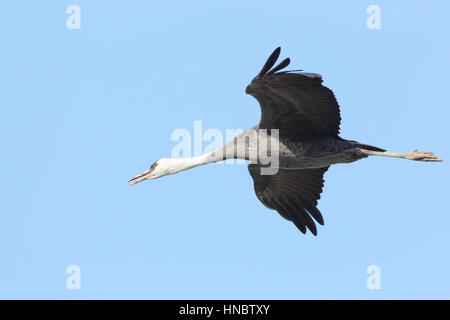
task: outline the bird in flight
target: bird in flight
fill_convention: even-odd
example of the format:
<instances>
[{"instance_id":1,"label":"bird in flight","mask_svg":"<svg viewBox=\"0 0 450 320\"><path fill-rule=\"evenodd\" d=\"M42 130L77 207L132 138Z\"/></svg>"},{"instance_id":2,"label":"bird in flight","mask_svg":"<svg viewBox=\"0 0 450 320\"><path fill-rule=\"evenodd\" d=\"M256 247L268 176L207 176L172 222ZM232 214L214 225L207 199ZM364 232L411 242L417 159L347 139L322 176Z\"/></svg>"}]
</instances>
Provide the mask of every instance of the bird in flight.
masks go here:
<instances>
[{"instance_id":1,"label":"bird in flight","mask_svg":"<svg viewBox=\"0 0 450 320\"><path fill-rule=\"evenodd\" d=\"M197 157L183 158L163 158L153 163L149 169L128 181L133 185L144 180L150 180L173 174L202 165L230 159L242 159L249 160L248 170L254 182L254 190L258 199L268 208L275 210L284 218L292 222L304 234L308 229L317 236L317 228L314 220L322 226L325 222L317 206L324 183L323 176L331 164L348 163L372 156L380 156L400 158L419 161L437 162L442 160L430 152L416 150L409 153L392 153L380 148L339 137L340 115L339 106L333 92L322 84L322 76L318 74L302 72L298 70L281 71L290 64L290 59L286 58L273 68L281 52L278 47L268 59L259 73L246 88L246 93L251 95L259 102L261 109L261 118L258 125L247 130L217 150ZM271 152L270 157L260 151L269 147Z\"/></svg>"}]
</instances>

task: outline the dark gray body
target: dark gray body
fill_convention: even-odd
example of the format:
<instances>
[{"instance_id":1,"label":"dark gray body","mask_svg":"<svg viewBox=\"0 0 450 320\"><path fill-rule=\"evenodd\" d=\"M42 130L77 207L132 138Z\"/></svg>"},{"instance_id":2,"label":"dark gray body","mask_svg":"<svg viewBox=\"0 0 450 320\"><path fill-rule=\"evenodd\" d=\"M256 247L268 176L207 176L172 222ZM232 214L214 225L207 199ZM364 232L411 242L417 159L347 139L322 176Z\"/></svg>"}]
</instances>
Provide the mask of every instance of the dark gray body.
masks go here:
<instances>
[{"instance_id":1,"label":"dark gray body","mask_svg":"<svg viewBox=\"0 0 450 320\"><path fill-rule=\"evenodd\" d=\"M298 139L293 139L289 137L278 137L274 134L270 134L270 130L261 130L256 126L243 132L221 148L212 153L213 163L227 159L241 159L250 160L251 163L266 163L261 157L260 151L265 145L269 151L271 146L278 146L278 167L281 169L310 169L327 167L333 164L342 163L349 163L368 157L361 152L357 142L346 140L336 136L326 134L320 135L305 135Z\"/></svg>"},{"instance_id":2,"label":"dark gray body","mask_svg":"<svg viewBox=\"0 0 450 320\"><path fill-rule=\"evenodd\" d=\"M301 141L293 141L287 138L280 138L280 168L291 169L307 169L327 167L333 164L342 163L348 163L356 161L366 157L350 142L340 138L329 135L321 136L304 137Z\"/></svg>"}]
</instances>

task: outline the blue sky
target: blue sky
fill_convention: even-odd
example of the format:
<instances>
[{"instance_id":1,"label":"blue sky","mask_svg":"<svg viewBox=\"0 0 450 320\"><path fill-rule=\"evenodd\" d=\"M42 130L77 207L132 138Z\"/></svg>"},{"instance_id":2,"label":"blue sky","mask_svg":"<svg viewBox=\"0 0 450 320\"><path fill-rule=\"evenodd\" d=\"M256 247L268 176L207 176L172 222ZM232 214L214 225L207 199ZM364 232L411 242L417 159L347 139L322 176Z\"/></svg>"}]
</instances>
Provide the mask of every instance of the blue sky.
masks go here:
<instances>
[{"instance_id":1,"label":"blue sky","mask_svg":"<svg viewBox=\"0 0 450 320\"><path fill-rule=\"evenodd\" d=\"M94 298L185 299L349 299L450 298L449 163L425 163L385 158L371 158L350 164L333 166L325 175L326 183L319 206L326 220L317 237L305 235L257 200L246 165L211 165L130 187L126 180L149 167L153 161L168 156L176 143L169 138L174 130L182 127L192 132L195 119L202 121L204 129L246 128L258 124L260 113L258 103L243 91L276 46L282 46L282 57L291 57L291 67L324 75L324 84L334 90L341 107L341 136L395 151L430 150L449 161L449 59L450 3L446 1L313 1L91 1L12 1L4 3L0 12L1 51L0 55L2 175L0 213L0 298L36 298L89 299ZM368 30L366 7L374 4L381 8L381 30ZM369 290L366 285L368 265L378 265L381 270L381 290ZM81 29L69 30L66 26L68 5L78 5L81 10ZM67 266L78 265L81 271L81 290L66 288Z\"/></svg>"}]
</instances>

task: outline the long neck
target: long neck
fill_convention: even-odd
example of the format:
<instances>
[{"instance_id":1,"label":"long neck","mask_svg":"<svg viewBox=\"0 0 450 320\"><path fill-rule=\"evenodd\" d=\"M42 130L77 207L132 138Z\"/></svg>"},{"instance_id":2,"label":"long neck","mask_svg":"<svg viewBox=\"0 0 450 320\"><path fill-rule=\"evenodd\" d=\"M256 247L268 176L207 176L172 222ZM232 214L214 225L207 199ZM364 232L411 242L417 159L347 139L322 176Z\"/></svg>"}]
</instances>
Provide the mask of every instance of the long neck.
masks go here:
<instances>
[{"instance_id":1,"label":"long neck","mask_svg":"<svg viewBox=\"0 0 450 320\"><path fill-rule=\"evenodd\" d=\"M182 171L188 170L198 166L210 163L215 161L211 161L210 153L205 155L202 155L197 157L181 158L171 158L166 160L170 162L170 164L163 174L164 175L169 175L178 173Z\"/></svg>"},{"instance_id":2,"label":"long neck","mask_svg":"<svg viewBox=\"0 0 450 320\"><path fill-rule=\"evenodd\" d=\"M256 127L253 127L246 130L231 140L221 147L209 153L202 156L204 163L213 163L222 161L228 159L235 159L250 160L250 154L254 154L257 149L258 140Z\"/></svg>"},{"instance_id":3,"label":"long neck","mask_svg":"<svg viewBox=\"0 0 450 320\"><path fill-rule=\"evenodd\" d=\"M170 159L173 161L173 166L176 168L176 172L187 170L198 166L210 163L209 158L209 154L207 155L203 155L195 157L183 158L174 158Z\"/></svg>"},{"instance_id":4,"label":"long neck","mask_svg":"<svg viewBox=\"0 0 450 320\"><path fill-rule=\"evenodd\" d=\"M212 152L202 155L194 157L182 158L171 158L171 170L170 174L172 174L187 170L203 165L222 161L227 159L234 158L238 158L234 153L226 151L224 146L218 149L217 149Z\"/></svg>"},{"instance_id":5,"label":"long neck","mask_svg":"<svg viewBox=\"0 0 450 320\"><path fill-rule=\"evenodd\" d=\"M238 159L249 160L249 154L253 149L252 143L245 143L244 139L255 132L254 127L245 131L221 147L209 153L199 156L195 157L183 158L178 158L172 159L176 172L187 170L198 166L222 161L228 159Z\"/></svg>"}]
</instances>

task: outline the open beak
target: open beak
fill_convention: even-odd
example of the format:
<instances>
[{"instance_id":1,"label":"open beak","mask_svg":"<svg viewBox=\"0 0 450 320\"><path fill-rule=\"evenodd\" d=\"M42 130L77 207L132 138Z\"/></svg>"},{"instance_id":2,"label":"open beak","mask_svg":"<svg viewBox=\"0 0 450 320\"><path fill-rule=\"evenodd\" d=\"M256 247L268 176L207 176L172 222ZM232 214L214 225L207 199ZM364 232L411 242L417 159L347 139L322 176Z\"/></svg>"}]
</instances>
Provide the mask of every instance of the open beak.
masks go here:
<instances>
[{"instance_id":1,"label":"open beak","mask_svg":"<svg viewBox=\"0 0 450 320\"><path fill-rule=\"evenodd\" d=\"M147 179L151 179L151 170L149 169L138 175L128 180L129 183L132 182L130 185L130 186L140 182Z\"/></svg>"}]
</instances>

